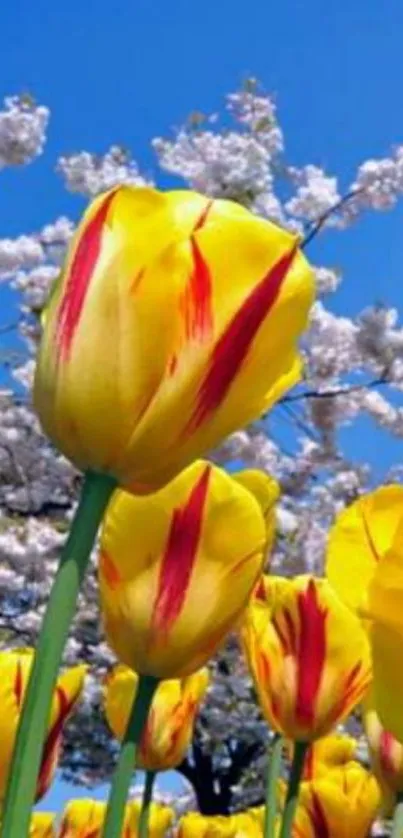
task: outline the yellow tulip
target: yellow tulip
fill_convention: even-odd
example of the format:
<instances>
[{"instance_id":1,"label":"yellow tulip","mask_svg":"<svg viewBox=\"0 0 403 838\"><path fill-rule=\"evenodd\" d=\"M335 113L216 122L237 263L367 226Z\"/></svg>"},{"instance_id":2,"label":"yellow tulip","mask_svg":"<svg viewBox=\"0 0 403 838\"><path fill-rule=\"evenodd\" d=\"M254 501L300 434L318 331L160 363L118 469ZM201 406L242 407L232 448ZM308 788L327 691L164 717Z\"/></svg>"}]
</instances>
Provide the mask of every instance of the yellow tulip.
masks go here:
<instances>
[{"instance_id":1,"label":"yellow tulip","mask_svg":"<svg viewBox=\"0 0 403 838\"><path fill-rule=\"evenodd\" d=\"M372 769L383 791L385 814L392 814L397 794L403 793L403 744L399 741L387 730L383 727L375 708L373 701L373 694L365 703L363 716L365 733L367 737Z\"/></svg>"},{"instance_id":2,"label":"yellow tulip","mask_svg":"<svg viewBox=\"0 0 403 838\"><path fill-rule=\"evenodd\" d=\"M106 810L106 803L102 801L97 801L90 798L84 798L70 801L66 806L63 813L58 838L101 838L104 825ZM150 808L149 827L149 838L163 838L166 830L172 823L173 816L172 811L167 807L152 803ZM126 804L122 834L121 838L137 838L138 830L138 817L140 809L140 803L130 801Z\"/></svg>"},{"instance_id":3,"label":"yellow tulip","mask_svg":"<svg viewBox=\"0 0 403 838\"><path fill-rule=\"evenodd\" d=\"M29 838L56 838L55 823L55 813L35 812L31 817Z\"/></svg>"},{"instance_id":4,"label":"yellow tulip","mask_svg":"<svg viewBox=\"0 0 403 838\"><path fill-rule=\"evenodd\" d=\"M148 812L148 838L164 838L168 830L172 827L175 817L175 812L170 806L156 802L151 802ZM137 838L138 832L138 827L141 809L141 800L133 800L128 803L126 808L127 816L127 838Z\"/></svg>"},{"instance_id":5,"label":"yellow tulip","mask_svg":"<svg viewBox=\"0 0 403 838\"><path fill-rule=\"evenodd\" d=\"M314 293L313 272L298 247L297 237L228 200L210 200L192 191L159 192L153 189L119 186L96 198L87 209L72 241L62 274L49 300L37 365L34 400L42 425L54 444L81 469L105 472L117 478L120 484L136 493L147 493L163 486L193 460L217 444L232 431L258 417L299 380L301 364L296 344L306 325Z\"/></svg>"},{"instance_id":6,"label":"yellow tulip","mask_svg":"<svg viewBox=\"0 0 403 838\"><path fill-rule=\"evenodd\" d=\"M234 820L229 816L209 816L203 815L197 812L188 812L180 818L178 823L177 838L234 838Z\"/></svg>"},{"instance_id":7,"label":"yellow tulip","mask_svg":"<svg viewBox=\"0 0 403 838\"><path fill-rule=\"evenodd\" d=\"M340 597L347 605L365 616L368 610L368 592L369 586L379 565L392 546L399 526L403 521L403 487L399 485L387 485L360 498L339 514L330 532L326 560L326 575ZM403 549L401 545L402 560L403 562Z\"/></svg>"},{"instance_id":8,"label":"yellow tulip","mask_svg":"<svg viewBox=\"0 0 403 838\"><path fill-rule=\"evenodd\" d=\"M260 812L251 809L249 810L240 812L230 816L230 825L232 828L232 838L262 838L263 835L264 819L260 816Z\"/></svg>"},{"instance_id":9,"label":"yellow tulip","mask_svg":"<svg viewBox=\"0 0 403 838\"><path fill-rule=\"evenodd\" d=\"M381 792L375 777L363 768L359 763L353 761L340 768L332 769L326 778L300 783L299 802L292 834L294 838L355 838L366 838L379 810L381 798Z\"/></svg>"},{"instance_id":10,"label":"yellow tulip","mask_svg":"<svg viewBox=\"0 0 403 838\"><path fill-rule=\"evenodd\" d=\"M352 737L342 734L335 733L322 737L312 742L307 749L304 765L303 776L305 780L311 780L326 776L332 768L340 767L352 760L357 748L357 741ZM292 758L294 747L294 743L289 743L289 749L290 759Z\"/></svg>"},{"instance_id":11,"label":"yellow tulip","mask_svg":"<svg viewBox=\"0 0 403 838\"><path fill-rule=\"evenodd\" d=\"M346 717L367 691L371 676L370 657L368 640L358 618L339 600L326 580L306 575L290 580L273 580L274 597L269 597L270 576L265 581L267 599L255 595L246 613L241 632L245 652L264 715L275 730L294 741L309 741L323 736Z\"/></svg>"},{"instance_id":12,"label":"yellow tulip","mask_svg":"<svg viewBox=\"0 0 403 838\"><path fill-rule=\"evenodd\" d=\"M207 668L180 680L165 680L160 682L154 695L146 724L136 756L136 766L151 771L160 771L174 768L183 760L191 743L196 715L207 688L209 678ZM138 688L138 676L126 666L117 666L107 679L105 690L105 712L110 728L119 740L123 739L126 730L131 708Z\"/></svg>"},{"instance_id":13,"label":"yellow tulip","mask_svg":"<svg viewBox=\"0 0 403 838\"><path fill-rule=\"evenodd\" d=\"M261 838L263 831L264 817L262 813L263 807L259 807L259 809L252 809L227 816L207 816L194 812L187 813L179 819L177 834L177 838Z\"/></svg>"},{"instance_id":14,"label":"yellow tulip","mask_svg":"<svg viewBox=\"0 0 403 838\"><path fill-rule=\"evenodd\" d=\"M363 583L365 587L365 603L360 610L364 618L371 644L373 667L373 683L372 700L383 728L403 743L403 721L400 704L403 700L403 676L402 667L397 663L403 658L403 514L400 521L397 511L391 524L387 547L380 553L369 578L363 576ZM403 501L403 488L400 488L400 497ZM387 512L385 508L384 515L387 521Z\"/></svg>"},{"instance_id":15,"label":"yellow tulip","mask_svg":"<svg viewBox=\"0 0 403 838\"><path fill-rule=\"evenodd\" d=\"M100 838L104 822L106 807L106 803L88 798L71 800L66 806L62 815L59 838Z\"/></svg>"},{"instance_id":16,"label":"yellow tulip","mask_svg":"<svg viewBox=\"0 0 403 838\"><path fill-rule=\"evenodd\" d=\"M0 739L1 743L0 754L0 800L4 796L15 739L20 716L34 655L34 649L23 648L10 651L0 651ZM81 694L86 670L86 666L77 666L63 672L58 679L52 701L51 712L36 789L36 799L39 800L47 791L52 781L56 769L62 742L62 732L64 724L71 713Z\"/></svg>"},{"instance_id":17,"label":"yellow tulip","mask_svg":"<svg viewBox=\"0 0 403 838\"><path fill-rule=\"evenodd\" d=\"M99 572L101 601L107 638L119 659L140 674L164 678L179 678L196 671L213 655L244 609L264 562L267 537L267 525L261 505L261 492L258 498L227 473L203 461L197 461L163 489L151 496L136 497L122 491L115 492L108 509L102 530Z\"/></svg>"}]
</instances>

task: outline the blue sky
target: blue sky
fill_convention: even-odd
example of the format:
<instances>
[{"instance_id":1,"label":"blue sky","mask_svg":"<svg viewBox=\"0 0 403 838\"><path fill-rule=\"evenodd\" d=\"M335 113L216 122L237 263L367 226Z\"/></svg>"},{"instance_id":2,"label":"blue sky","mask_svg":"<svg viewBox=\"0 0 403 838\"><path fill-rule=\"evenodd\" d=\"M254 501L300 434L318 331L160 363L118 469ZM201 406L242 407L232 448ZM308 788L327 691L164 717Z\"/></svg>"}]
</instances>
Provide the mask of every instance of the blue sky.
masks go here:
<instances>
[{"instance_id":1,"label":"blue sky","mask_svg":"<svg viewBox=\"0 0 403 838\"><path fill-rule=\"evenodd\" d=\"M183 0L141 0L88 3L76 0L60 4L42 0L15 0L1 5L0 22L2 37L0 96L27 91L52 111L46 154L27 169L1 172L0 236L9 236L36 230L62 213L76 218L84 206L82 198L67 195L54 169L58 154L85 149L102 153L113 142L129 146L144 171L156 171L148 140L180 124L193 109L209 113L220 109L225 93L235 89L245 76L256 75L277 98L280 118L285 131L288 154L297 164L314 162L337 174L347 186L362 159L386 154L392 145L403 141L402 58L403 5L401 1L347 0L284 0L275 4L269 0L205 0L202 4ZM335 311L351 314L376 300L402 307L403 204L391 213L368 215L361 224L341 235L328 234L317 241L310 254L316 261L342 267L346 279L332 304ZM373 460L380 475L389 462L400 458L400 446L379 433ZM348 445L365 460L376 441L369 421L350 433ZM9 297L2 292L0 304L9 306Z\"/></svg>"}]
</instances>

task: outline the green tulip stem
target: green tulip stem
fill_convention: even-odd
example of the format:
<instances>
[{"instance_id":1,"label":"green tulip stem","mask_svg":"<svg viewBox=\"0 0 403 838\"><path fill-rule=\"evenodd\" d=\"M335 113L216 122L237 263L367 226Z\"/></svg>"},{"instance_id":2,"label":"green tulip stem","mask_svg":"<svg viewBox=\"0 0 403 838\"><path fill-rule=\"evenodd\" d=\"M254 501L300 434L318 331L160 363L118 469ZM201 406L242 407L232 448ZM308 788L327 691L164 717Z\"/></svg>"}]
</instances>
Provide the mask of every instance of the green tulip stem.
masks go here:
<instances>
[{"instance_id":1,"label":"green tulip stem","mask_svg":"<svg viewBox=\"0 0 403 838\"><path fill-rule=\"evenodd\" d=\"M136 752L147 718L154 693L158 685L158 679L148 676L140 676L138 687L120 752L118 763L113 776L106 814L102 838L115 838L121 834L124 821L125 810L132 777L136 769Z\"/></svg>"},{"instance_id":2,"label":"green tulip stem","mask_svg":"<svg viewBox=\"0 0 403 838\"><path fill-rule=\"evenodd\" d=\"M86 473L79 503L60 561L49 599L36 648L36 653L21 714L2 813L1 838L25 838L29 833L30 816L36 792L37 781L50 712L53 693L64 648L75 611L78 593L84 577L98 529L107 505L116 483L110 476L92 473Z\"/></svg>"},{"instance_id":3,"label":"green tulip stem","mask_svg":"<svg viewBox=\"0 0 403 838\"><path fill-rule=\"evenodd\" d=\"M147 771L145 777L145 783L143 792L141 808L138 827L138 838L148 838L148 828L150 811L150 807L152 800L153 789L156 776L156 772L152 771Z\"/></svg>"},{"instance_id":4,"label":"green tulip stem","mask_svg":"<svg viewBox=\"0 0 403 838\"><path fill-rule=\"evenodd\" d=\"M293 759L292 763L282 821L280 834L280 838L291 838L294 819L298 801L299 792L299 788L303 772L306 753L309 743L305 742L295 742Z\"/></svg>"},{"instance_id":5,"label":"green tulip stem","mask_svg":"<svg viewBox=\"0 0 403 838\"><path fill-rule=\"evenodd\" d=\"M393 825L391 834L391 838L402 838L403 834L403 794L399 793L397 796L397 804L395 808L393 821Z\"/></svg>"},{"instance_id":6,"label":"green tulip stem","mask_svg":"<svg viewBox=\"0 0 403 838\"><path fill-rule=\"evenodd\" d=\"M266 793L265 819L264 822L264 838L275 838L275 831L277 811L277 784L281 769L282 760L283 738L277 734L274 738L268 767Z\"/></svg>"}]
</instances>

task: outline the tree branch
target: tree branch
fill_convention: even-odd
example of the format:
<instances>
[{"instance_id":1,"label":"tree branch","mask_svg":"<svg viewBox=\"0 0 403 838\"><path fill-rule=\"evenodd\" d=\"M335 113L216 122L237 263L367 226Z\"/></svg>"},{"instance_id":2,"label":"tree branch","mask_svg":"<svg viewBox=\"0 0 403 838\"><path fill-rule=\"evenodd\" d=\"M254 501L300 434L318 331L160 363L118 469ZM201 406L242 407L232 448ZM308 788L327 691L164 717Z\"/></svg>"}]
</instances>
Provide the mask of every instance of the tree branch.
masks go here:
<instances>
[{"instance_id":1,"label":"tree branch","mask_svg":"<svg viewBox=\"0 0 403 838\"><path fill-rule=\"evenodd\" d=\"M345 386L325 391L315 390L311 390L283 397L279 402L279 404L284 404L301 401L305 399L320 399L333 398L342 395L347 395L353 392L358 392L363 390L372 388L390 383L388 379L384 376L382 376L364 384Z\"/></svg>"},{"instance_id":2,"label":"tree branch","mask_svg":"<svg viewBox=\"0 0 403 838\"><path fill-rule=\"evenodd\" d=\"M325 212L311 225L300 246L301 249L305 249L309 243L313 240L323 227L327 220L352 199L364 191L364 187L359 187L361 188L351 190L343 196L331 207Z\"/></svg>"}]
</instances>

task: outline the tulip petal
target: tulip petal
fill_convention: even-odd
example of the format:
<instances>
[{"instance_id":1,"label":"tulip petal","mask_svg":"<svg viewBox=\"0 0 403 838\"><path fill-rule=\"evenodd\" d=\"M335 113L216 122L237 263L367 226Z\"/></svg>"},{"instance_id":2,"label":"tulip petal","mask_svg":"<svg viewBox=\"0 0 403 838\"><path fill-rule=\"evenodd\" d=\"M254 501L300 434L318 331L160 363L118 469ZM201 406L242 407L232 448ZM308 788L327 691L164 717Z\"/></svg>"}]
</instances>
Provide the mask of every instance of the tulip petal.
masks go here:
<instances>
[{"instance_id":1,"label":"tulip petal","mask_svg":"<svg viewBox=\"0 0 403 838\"><path fill-rule=\"evenodd\" d=\"M316 703L326 659L327 646L326 639L326 623L328 616L328 610L319 602L317 590L312 579L305 590L298 595L298 604L300 631L297 648L293 649L291 653L295 655L298 662L299 671L298 688L296 700L296 716L301 725L311 725L315 720Z\"/></svg>"},{"instance_id":2,"label":"tulip petal","mask_svg":"<svg viewBox=\"0 0 403 838\"><path fill-rule=\"evenodd\" d=\"M291 266L296 254L296 244L291 250L279 259L263 278L236 313L217 342L209 360L204 378L200 385L194 410L184 433L191 433L198 429L208 416L220 406L244 362L257 331L277 299L283 282Z\"/></svg>"},{"instance_id":3,"label":"tulip petal","mask_svg":"<svg viewBox=\"0 0 403 838\"><path fill-rule=\"evenodd\" d=\"M313 274L298 246L297 237L228 200L209 200L195 192L175 191L163 194L152 189L121 186L96 199L87 210L71 245L64 270L55 287L47 309L35 381L35 405L47 434L79 468L110 473L134 493L149 493L159 489L202 453L218 444L228 433L256 418L297 380L300 370L297 347L313 298Z\"/></svg>"},{"instance_id":4,"label":"tulip petal","mask_svg":"<svg viewBox=\"0 0 403 838\"><path fill-rule=\"evenodd\" d=\"M167 631L179 615L183 606L193 569L200 540L204 513L211 470L211 467L207 465L197 481L184 505L174 509L166 546L161 564L157 591L151 620L153 632Z\"/></svg>"},{"instance_id":5,"label":"tulip petal","mask_svg":"<svg viewBox=\"0 0 403 838\"><path fill-rule=\"evenodd\" d=\"M162 490L145 498L116 491L109 506L101 538L100 575L100 590L108 638L123 662L140 672L169 678L188 674L202 666L234 624L245 605L262 567L266 540L266 526L259 503L247 489L223 471L202 461L197 461Z\"/></svg>"},{"instance_id":6,"label":"tulip petal","mask_svg":"<svg viewBox=\"0 0 403 838\"><path fill-rule=\"evenodd\" d=\"M326 566L326 575L340 597L349 607L365 611L367 607L367 589L375 571L378 562L392 545L400 522L403 517L403 487L398 485L384 486L374 492L364 496L340 513L330 533L327 551Z\"/></svg>"},{"instance_id":7,"label":"tulip petal","mask_svg":"<svg viewBox=\"0 0 403 838\"><path fill-rule=\"evenodd\" d=\"M82 235L78 240L70 265L66 273L64 294L58 312L58 319L56 333L56 341L59 357L65 362L68 358L72 343L79 321L83 307L89 283L93 274L101 249L102 234L111 204L115 194L115 189L103 198L96 212L87 225Z\"/></svg>"},{"instance_id":8,"label":"tulip petal","mask_svg":"<svg viewBox=\"0 0 403 838\"><path fill-rule=\"evenodd\" d=\"M262 708L268 720L278 732L296 741L308 741L324 735L349 714L351 710L365 695L371 676L369 642L360 621L336 596L326 580L303 576L293 579L265 576L250 604L242 626L242 640Z\"/></svg>"}]
</instances>

